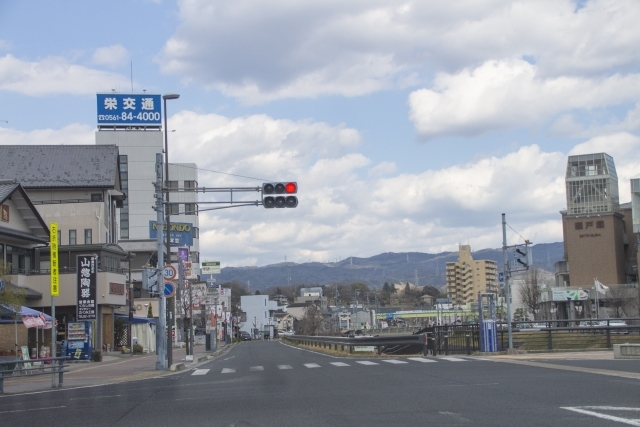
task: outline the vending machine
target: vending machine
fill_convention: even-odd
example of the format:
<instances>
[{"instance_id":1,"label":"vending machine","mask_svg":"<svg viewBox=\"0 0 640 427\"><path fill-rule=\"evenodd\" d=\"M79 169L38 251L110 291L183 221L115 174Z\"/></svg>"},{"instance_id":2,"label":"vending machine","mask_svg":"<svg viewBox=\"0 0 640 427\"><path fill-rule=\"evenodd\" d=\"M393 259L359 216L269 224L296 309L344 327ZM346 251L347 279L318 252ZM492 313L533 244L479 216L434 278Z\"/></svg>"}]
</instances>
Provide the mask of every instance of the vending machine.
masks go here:
<instances>
[{"instance_id":1,"label":"vending machine","mask_svg":"<svg viewBox=\"0 0 640 427\"><path fill-rule=\"evenodd\" d=\"M92 325L90 321L83 321L81 322L70 322L67 326L67 356L72 360L91 360L92 356Z\"/></svg>"}]
</instances>

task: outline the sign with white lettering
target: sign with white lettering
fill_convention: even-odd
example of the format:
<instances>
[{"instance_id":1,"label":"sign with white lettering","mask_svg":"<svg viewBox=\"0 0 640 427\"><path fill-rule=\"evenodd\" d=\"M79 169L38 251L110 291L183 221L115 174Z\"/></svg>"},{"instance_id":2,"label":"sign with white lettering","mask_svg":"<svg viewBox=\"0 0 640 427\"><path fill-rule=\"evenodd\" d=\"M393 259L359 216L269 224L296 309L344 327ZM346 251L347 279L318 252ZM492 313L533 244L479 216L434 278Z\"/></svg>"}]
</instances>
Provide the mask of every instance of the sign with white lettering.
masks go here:
<instances>
[{"instance_id":1,"label":"sign with white lettering","mask_svg":"<svg viewBox=\"0 0 640 427\"><path fill-rule=\"evenodd\" d=\"M185 247L193 246L193 227L191 223L175 223L173 222L169 225L171 226L170 237L170 245L173 246L187 246ZM157 221L149 221L149 239L157 239ZM163 241L166 241L166 223L163 229Z\"/></svg>"},{"instance_id":2,"label":"sign with white lettering","mask_svg":"<svg viewBox=\"0 0 640 427\"><path fill-rule=\"evenodd\" d=\"M161 125L161 95L145 94L135 94L103 93L97 95L97 124L100 126L110 125L117 126L152 126L156 127Z\"/></svg>"},{"instance_id":3,"label":"sign with white lettering","mask_svg":"<svg viewBox=\"0 0 640 427\"><path fill-rule=\"evenodd\" d=\"M77 306L77 321L96 320L96 302L97 296L96 292L97 278L97 264L95 256L87 255L81 255L77 257L77 285L78 289Z\"/></svg>"}]
</instances>

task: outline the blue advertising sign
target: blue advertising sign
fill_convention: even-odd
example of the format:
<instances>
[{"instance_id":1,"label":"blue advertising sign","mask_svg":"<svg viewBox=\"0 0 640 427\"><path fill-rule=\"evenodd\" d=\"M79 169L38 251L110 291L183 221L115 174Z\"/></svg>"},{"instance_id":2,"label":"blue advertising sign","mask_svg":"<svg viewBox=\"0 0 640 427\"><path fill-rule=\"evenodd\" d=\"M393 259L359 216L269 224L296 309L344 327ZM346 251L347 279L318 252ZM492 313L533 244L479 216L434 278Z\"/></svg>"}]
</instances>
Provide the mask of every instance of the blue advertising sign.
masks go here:
<instances>
[{"instance_id":1,"label":"blue advertising sign","mask_svg":"<svg viewBox=\"0 0 640 427\"><path fill-rule=\"evenodd\" d=\"M175 223L171 222L170 241L170 246L193 246L193 227L191 223ZM157 239L157 221L149 221L149 239ZM163 240L166 241L166 223L163 230Z\"/></svg>"},{"instance_id":2,"label":"blue advertising sign","mask_svg":"<svg viewBox=\"0 0 640 427\"><path fill-rule=\"evenodd\" d=\"M127 126L131 125L138 126L161 126L161 95L145 94L133 94L107 93L105 94L97 94L97 125L110 125Z\"/></svg>"}]
</instances>

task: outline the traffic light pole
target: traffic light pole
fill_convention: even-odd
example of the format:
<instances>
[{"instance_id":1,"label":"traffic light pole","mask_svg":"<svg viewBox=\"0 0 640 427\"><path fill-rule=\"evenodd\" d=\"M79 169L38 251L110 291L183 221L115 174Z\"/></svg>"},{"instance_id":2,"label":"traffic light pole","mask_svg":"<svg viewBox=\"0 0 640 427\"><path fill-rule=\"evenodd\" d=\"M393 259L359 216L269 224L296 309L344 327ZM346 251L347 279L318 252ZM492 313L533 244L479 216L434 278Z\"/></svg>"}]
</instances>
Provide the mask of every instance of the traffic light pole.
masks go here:
<instances>
[{"instance_id":1,"label":"traffic light pole","mask_svg":"<svg viewBox=\"0 0 640 427\"><path fill-rule=\"evenodd\" d=\"M508 262L507 246L506 225L506 216L503 212L502 217L503 246L503 256L505 283L505 297L507 301L507 311L508 333L508 355L514 352L513 346L512 333L511 302L510 277L510 273ZM482 310L482 307L479 308Z\"/></svg>"}]
</instances>

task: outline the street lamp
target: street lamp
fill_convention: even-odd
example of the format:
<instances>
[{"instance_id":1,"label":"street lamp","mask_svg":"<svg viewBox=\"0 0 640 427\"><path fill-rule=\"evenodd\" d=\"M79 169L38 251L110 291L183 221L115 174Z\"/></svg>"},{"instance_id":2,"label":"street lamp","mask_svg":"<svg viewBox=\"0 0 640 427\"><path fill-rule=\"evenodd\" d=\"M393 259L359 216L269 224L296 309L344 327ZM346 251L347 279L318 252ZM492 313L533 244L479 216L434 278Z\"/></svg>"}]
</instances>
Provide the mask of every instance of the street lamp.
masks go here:
<instances>
[{"instance_id":1,"label":"street lamp","mask_svg":"<svg viewBox=\"0 0 640 427\"><path fill-rule=\"evenodd\" d=\"M165 220L166 228L166 240L167 264L171 264L170 233L170 215L171 211L168 203L170 199L169 194L169 170L168 147L167 107L167 100L171 100L178 99L181 95L173 93L170 93L162 95L163 102L165 153L165 178L166 198ZM167 319L167 323L173 330L173 325L172 321L175 317L173 303L169 303L169 308L166 312ZM172 364L172 354L173 344L167 346L167 360L169 368ZM167 334L167 342L172 343L172 336L165 331L164 333ZM164 283L158 285L161 292L164 288Z\"/></svg>"}]
</instances>

